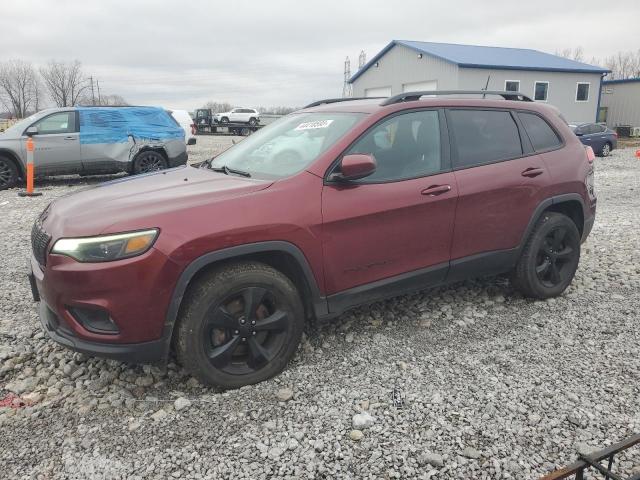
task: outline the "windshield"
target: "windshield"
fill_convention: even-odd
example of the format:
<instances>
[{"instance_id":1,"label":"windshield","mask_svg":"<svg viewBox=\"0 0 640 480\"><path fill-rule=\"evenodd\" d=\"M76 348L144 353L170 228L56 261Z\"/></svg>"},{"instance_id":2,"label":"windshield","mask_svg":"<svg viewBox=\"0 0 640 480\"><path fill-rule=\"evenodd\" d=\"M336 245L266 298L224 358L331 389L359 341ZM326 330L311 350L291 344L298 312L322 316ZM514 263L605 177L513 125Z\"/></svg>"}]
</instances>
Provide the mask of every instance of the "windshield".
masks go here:
<instances>
[{"instance_id":1,"label":"windshield","mask_svg":"<svg viewBox=\"0 0 640 480\"><path fill-rule=\"evenodd\" d=\"M357 113L303 113L288 115L251 135L235 146L216 157L211 163L211 168L219 168L226 167L231 170L237 170L249 173L252 176L278 179L287 177L303 170L347 132L365 114Z\"/></svg>"},{"instance_id":2,"label":"windshield","mask_svg":"<svg viewBox=\"0 0 640 480\"><path fill-rule=\"evenodd\" d=\"M42 115L39 114L35 114L21 120L14 124L10 127L5 130L6 133L20 132L20 134L38 118Z\"/></svg>"}]
</instances>

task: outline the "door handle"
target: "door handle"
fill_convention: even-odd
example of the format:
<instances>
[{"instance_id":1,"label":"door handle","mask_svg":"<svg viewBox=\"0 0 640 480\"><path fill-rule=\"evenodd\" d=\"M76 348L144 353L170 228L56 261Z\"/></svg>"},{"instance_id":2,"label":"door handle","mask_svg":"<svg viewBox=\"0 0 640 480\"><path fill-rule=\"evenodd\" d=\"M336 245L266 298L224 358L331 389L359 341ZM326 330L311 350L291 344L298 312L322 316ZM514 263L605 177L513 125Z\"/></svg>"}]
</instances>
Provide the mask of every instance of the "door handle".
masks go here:
<instances>
[{"instance_id":1,"label":"door handle","mask_svg":"<svg viewBox=\"0 0 640 480\"><path fill-rule=\"evenodd\" d=\"M64 140L71 141L77 140L75 139L77 138L72 136L71 136L64 137Z\"/></svg>"},{"instance_id":2,"label":"door handle","mask_svg":"<svg viewBox=\"0 0 640 480\"><path fill-rule=\"evenodd\" d=\"M451 186L447 184L448 185L433 185L421 191L421 195L436 196L445 193L449 192L451 190Z\"/></svg>"},{"instance_id":3,"label":"door handle","mask_svg":"<svg viewBox=\"0 0 640 480\"><path fill-rule=\"evenodd\" d=\"M532 178L540 175L544 173L543 169L535 167L531 167L526 169L520 174L523 176Z\"/></svg>"}]
</instances>

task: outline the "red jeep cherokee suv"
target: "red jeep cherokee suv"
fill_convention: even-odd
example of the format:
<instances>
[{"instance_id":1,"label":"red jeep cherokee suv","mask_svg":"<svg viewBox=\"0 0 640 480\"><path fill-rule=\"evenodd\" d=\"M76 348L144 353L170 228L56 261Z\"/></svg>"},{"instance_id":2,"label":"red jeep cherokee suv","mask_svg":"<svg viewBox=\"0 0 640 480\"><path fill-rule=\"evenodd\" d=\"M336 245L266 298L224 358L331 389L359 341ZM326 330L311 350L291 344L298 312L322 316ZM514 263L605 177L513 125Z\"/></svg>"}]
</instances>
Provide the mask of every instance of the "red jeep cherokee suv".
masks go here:
<instances>
[{"instance_id":1,"label":"red jeep cherokee suv","mask_svg":"<svg viewBox=\"0 0 640 480\"><path fill-rule=\"evenodd\" d=\"M593 153L580 142L557 111L513 92L480 92L496 99L484 99L476 92L414 92L386 99L321 100L268 126L208 162L114 181L55 200L33 225L30 279L45 330L54 340L75 350L130 362L164 361L173 347L180 362L202 382L232 388L261 381L279 373L295 353L307 320L333 318L347 309L379 299L481 275L511 272L514 284L528 297L545 298L560 295L571 282L579 262L580 246L593 226L596 204L593 183Z\"/></svg>"}]
</instances>

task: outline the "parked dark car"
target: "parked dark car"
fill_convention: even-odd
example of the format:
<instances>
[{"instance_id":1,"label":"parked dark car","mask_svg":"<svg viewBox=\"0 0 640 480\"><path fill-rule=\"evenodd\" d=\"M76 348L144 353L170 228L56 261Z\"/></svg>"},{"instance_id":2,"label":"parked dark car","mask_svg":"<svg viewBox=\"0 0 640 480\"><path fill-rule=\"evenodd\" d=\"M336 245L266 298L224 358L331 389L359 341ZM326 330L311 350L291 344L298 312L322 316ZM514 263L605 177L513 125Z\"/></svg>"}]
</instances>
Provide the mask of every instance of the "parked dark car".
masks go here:
<instances>
[{"instance_id":1,"label":"parked dark car","mask_svg":"<svg viewBox=\"0 0 640 480\"><path fill-rule=\"evenodd\" d=\"M591 147L597 156L607 157L613 149L617 148L617 141L618 137L617 133L604 125L593 123L583 123L585 124L574 125L570 125L571 128L583 144Z\"/></svg>"},{"instance_id":2,"label":"parked dark car","mask_svg":"<svg viewBox=\"0 0 640 480\"><path fill-rule=\"evenodd\" d=\"M500 92L505 100L436 96L444 92L418 92L385 99L326 100L315 103L268 126L201 166L185 166L132 178L121 179L54 200L33 226L29 277L45 331L57 342L82 352L138 363L164 361L173 347L180 362L204 383L233 388L262 381L282 371L297 349L306 321L330 319L353 307L392 296L488 274L510 273L516 287L526 296L541 299L558 296L570 285L579 262L581 245L592 229L596 208L592 149L583 146L555 109L510 92ZM273 147L277 145L296 145L295 149Z\"/></svg>"}]
</instances>

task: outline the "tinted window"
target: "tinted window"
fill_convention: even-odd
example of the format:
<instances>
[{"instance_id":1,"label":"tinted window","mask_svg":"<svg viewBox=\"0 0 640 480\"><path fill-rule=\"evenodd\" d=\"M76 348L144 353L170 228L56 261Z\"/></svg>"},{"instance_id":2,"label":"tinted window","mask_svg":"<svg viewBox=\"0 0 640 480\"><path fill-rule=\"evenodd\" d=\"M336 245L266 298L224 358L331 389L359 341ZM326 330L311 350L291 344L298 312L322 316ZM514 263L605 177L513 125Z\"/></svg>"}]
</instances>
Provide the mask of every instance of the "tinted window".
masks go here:
<instances>
[{"instance_id":1,"label":"tinted window","mask_svg":"<svg viewBox=\"0 0 640 480\"><path fill-rule=\"evenodd\" d=\"M587 83L580 83L577 85L576 100L577 101L588 101L589 95L589 89L590 85Z\"/></svg>"},{"instance_id":2,"label":"tinted window","mask_svg":"<svg viewBox=\"0 0 640 480\"><path fill-rule=\"evenodd\" d=\"M539 101L546 101L548 96L548 83L546 82L537 82L535 83L534 92L534 100Z\"/></svg>"},{"instance_id":3,"label":"tinted window","mask_svg":"<svg viewBox=\"0 0 640 480\"><path fill-rule=\"evenodd\" d=\"M42 119L33 125L38 128L38 134L72 133L76 131L75 112L60 112L48 116Z\"/></svg>"},{"instance_id":4,"label":"tinted window","mask_svg":"<svg viewBox=\"0 0 640 480\"><path fill-rule=\"evenodd\" d=\"M437 111L420 111L395 116L377 125L357 141L347 153L363 153L373 155L377 162L377 168L375 172L362 181L364 182L379 181L386 181L418 177L438 173L443 170L441 153L439 119Z\"/></svg>"},{"instance_id":5,"label":"tinted window","mask_svg":"<svg viewBox=\"0 0 640 480\"><path fill-rule=\"evenodd\" d=\"M450 110L451 127L454 133L458 156L454 166L458 168L464 168L521 156L522 152L521 142L517 126L509 112L501 111L467 110Z\"/></svg>"},{"instance_id":6,"label":"tinted window","mask_svg":"<svg viewBox=\"0 0 640 480\"><path fill-rule=\"evenodd\" d=\"M520 87L519 88L520 82L518 81L506 81L505 84L505 90L508 91L518 92Z\"/></svg>"},{"instance_id":7,"label":"tinted window","mask_svg":"<svg viewBox=\"0 0 640 480\"><path fill-rule=\"evenodd\" d=\"M524 113L519 113L520 119L530 139L535 150L538 151L554 148L561 145L561 141L553 130L544 119L534 114Z\"/></svg>"}]
</instances>

